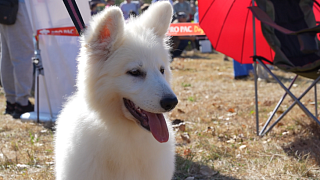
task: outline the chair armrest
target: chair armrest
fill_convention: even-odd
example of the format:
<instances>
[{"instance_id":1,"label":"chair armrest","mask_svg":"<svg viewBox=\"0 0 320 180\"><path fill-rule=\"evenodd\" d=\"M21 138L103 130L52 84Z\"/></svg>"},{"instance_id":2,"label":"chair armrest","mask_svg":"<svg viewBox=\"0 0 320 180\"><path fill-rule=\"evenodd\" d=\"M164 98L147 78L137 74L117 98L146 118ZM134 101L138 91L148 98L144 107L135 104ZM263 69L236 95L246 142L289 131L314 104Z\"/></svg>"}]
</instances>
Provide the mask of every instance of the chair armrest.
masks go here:
<instances>
[{"instance_id":1,"label":"chair armrest","mask_svg":"<svg viewBox=\"0 0 320 180\"><path fill-rule=\"evenodd\" d=\"M265 12L258 7L256 6L251 6L253 7L248 7L251 11L254 16L263 23L268 25L284 33L285 34L291 34L295 33L295 32L282 27L276 24Z\"/></svg>"},{"instance_id":2,"label":"chair armrest","mask_svg":"<svg viewBox=\"0 0 320 180\"><path fill-rule=\"evenodd\" d=\"M310 28L304 29L297 31L292 31L278 25L262 10L258 7L256 6L252 6L254 7L248 7L251 11L254 16L263 23L268 25L276 29L285 34L297 35L299 34L312 32L310 33L319 33L320 31L320 25Z\"/></svg>"}]
</instances>

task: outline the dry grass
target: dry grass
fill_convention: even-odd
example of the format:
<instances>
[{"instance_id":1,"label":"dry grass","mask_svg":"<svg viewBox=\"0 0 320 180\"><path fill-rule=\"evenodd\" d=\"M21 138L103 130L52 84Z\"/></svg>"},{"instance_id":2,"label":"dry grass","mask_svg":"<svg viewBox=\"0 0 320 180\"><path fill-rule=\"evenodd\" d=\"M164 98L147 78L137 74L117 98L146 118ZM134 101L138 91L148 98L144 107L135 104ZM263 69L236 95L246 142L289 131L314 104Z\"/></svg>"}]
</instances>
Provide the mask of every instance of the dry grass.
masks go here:
<instances>
[{"instance_id":1,"label":"dry grass","mask_svg":"<svg viewBox=\"0 0 320 180\"><path fill-rule=\"evenodd\" d=\"M49 129L44 128L41 124L37 124L29 122L24 123L19 120L14 120L10 115L1 115L0 118L0 180L19 179L54 179L53 170L53 132ZM0 101L0 111L3 112L5 108L5 100L3 94L1 94Z\"/></svg>"},{"instance_id":2,"label":"dry grass","mask_svg":"<svg viewBox=\"0 0 320 180\"><path fill-rule=\"evenodd\" d=\"M278 125L266 136L261 138L256 136L255 128L254 83L252 79L246 80L234 80L232 62L224 62L222 54L196 54L196 56L177 59L172 63L173 75L173 88L179 99L179 104L169 115L172 120L180 120L184 122L176 132L177 145L176 149L177 155L177 165L174 179L261 179L318 179L320 175L320 126L310 121L298 107L294 107ZM0 179L54 179L53 170L53 131L37 124L15 120L8 116L0 115ZM268 83L261 81L259 85L260 122L265 122L270 112L284 92L274 81ZM299 78L292 90L297 95L303 92L311 80ZM301 101L313 112L314 110L313 89ZM275 70L287 86L294 75ZM280 115L293 101L287 98L276 116ZM0 97L0 111L4 111L4 98L2 93Z\"/></svg>"}]
</instances>

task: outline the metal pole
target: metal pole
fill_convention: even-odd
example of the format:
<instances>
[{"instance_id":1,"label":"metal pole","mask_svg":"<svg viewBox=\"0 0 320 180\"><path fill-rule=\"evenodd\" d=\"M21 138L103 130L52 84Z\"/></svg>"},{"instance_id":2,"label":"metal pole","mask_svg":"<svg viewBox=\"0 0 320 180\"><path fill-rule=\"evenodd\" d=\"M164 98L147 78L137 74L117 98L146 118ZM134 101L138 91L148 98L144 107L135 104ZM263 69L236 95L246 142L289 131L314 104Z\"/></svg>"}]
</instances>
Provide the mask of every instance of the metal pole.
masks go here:
<instances>
[{"instance_id":1,"label":"metal pole","mask_svg":"<svg viewBox=\"0 0 320 180\"><path fill-rule=\"evenodd\" d=\"M258 89L257 78L258 80L257 73L257 64L255 60L254 61L254 74L255 90L255 106L256 122L256 128L257 132L256 132L259 137L259 120L258 103ZM255 22L255 18L253 14L252 15L253 31L253 54L255 57L256 53L256 39ZM254 6L254 0L252 0L252 6Z\"/></svg>"},{"instance_id":2,"label":"metal pole","mask_svg":"<svg viewBox=\"0 0 320 180\"><path fill-rule=\"evenodd\" d=\"M315 84L314 87L315 101L315 114L316 118L318 118L318 114L317 105L318 104L317 101L317 84Z\"/></svg>"},{"instance_id":3,"label":"metal pole","mask_svg":"<svg viewBox=\"0 0 320 180\"><path fill-rule=\"evenodd\" d=\"M46 95L49 108L50 116L51 118L50 120L52 123L53 119L53 115L50 101L48 91L47 86L44 75L43 76L43 81Z\"/></svg>"},{"instance_id":4,"label":"metal pole","mask_svg":"<svg viewBox=\"0 0 320 180\"><path fill-rule=\"evenodd\" d=\"M37 91L37 123L40 123L39 116L39 71L37 68L36 72L36 76L37 80L36 79Z\"/></svg>"},{"instance_id":5,"label":"metal pole","mask_svg":"<svg viewBox=\"0 0 320 180\"><path fill-rule=\"evenodd\" d=\"M39 76L41 75L43 76L43 80L46 96L49 108L51 118L50 121L54 120L53 119L53 115L50 101L47 87L44 75L44 70L42 64L41 56L39 47L38 36L36 35L34 35L33 39L35 51L34 49L34 52L33 62L36 66L37 78L37 123L41 122L40 121L39 114L39 108L40 104L39 103Z\"/></svg>"},{"instance_id":6,"label":"metal pole","mask_svg":"<svg viewBox=\"0 0 320 180\"><path fill-rule=\"evenodd\" d=\"M36 66L36 89L37 87L36 91L37 93L36 92L37 105L36 103L37 109L37 123L39 123L40 122L39 117L39 77L40 73L39 64L39 59L40 53L38 39L37 35L33 35L34 51L34 55L32 59L33 62Z\"/></svg>"}]
</instances>

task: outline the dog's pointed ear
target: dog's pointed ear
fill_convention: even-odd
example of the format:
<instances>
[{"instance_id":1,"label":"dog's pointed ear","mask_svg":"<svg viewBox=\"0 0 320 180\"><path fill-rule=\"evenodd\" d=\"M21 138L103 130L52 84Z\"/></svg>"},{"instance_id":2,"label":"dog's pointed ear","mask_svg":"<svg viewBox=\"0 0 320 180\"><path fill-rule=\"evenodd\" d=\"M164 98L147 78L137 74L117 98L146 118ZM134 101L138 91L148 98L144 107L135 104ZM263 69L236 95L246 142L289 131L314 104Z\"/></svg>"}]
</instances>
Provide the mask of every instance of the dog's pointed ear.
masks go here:
<instances>
[{"instance_id":1,"label":"dog's pointed ear","mask_svg":"<svg viewBox=\"0 0 320 180\"><path fill-rule=\"evenodd\" d=\"M122 39L124 31L124 20L121 9L117 7L109 7L100 13L94 16L89 26L86 30L84 34L83 39L85 46L97 50L102 50L107 51L104 53L109 53L120 46Z\"/></svg>"},{"instance_id":2,"label":"dog's pointed ear","mask_svg":"<svg viewBox=\"0 0 320 180\"><path fill-rule=\"evenodd\" d=\"M164 36L167 32L170 25L173 13L172 5L167 1L158 1L158 2L151 4L149 8L139 17L142 24L144 26L147 28L153 28L156 35L160 37L164 37Z\"/></svg>"}]
</instances>

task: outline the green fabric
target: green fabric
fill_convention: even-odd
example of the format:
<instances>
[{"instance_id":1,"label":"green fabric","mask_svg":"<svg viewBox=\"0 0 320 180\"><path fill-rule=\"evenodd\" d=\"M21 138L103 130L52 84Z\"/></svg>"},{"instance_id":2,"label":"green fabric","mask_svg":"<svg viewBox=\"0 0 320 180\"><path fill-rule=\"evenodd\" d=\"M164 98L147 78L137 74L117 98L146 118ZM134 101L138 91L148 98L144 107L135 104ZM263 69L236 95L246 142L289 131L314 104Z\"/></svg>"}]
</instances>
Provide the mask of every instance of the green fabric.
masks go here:
<instances>
[{"instance_id":1,"label":"green fabric","mask_svg":"<svg viewBox=\"0 0 320 180\"><path fill-rule=\"evenodd\" d=\"M277 37L274 28L271 27L262 23L261 25L262 32L266 40L275 53L274 61L274 65L281 69L285 71L292 72L302 76L310 78L315 79L319 76L320 63L320 59L315 61L312 63L301 66L295 66L281 50L281 43ZM304 15L304 19L308 27L311 28L316 25L315 17L313 13L313 0L300 0L299 5ZM273 4L270 0L255 0L259 8L263 10L274 22L275 19L275 10ZM318 47L320 47L320 41L316 38L314 39L318 42ZM320 56L320 50L316 54Z\"/></svg>"}]
</instances>

